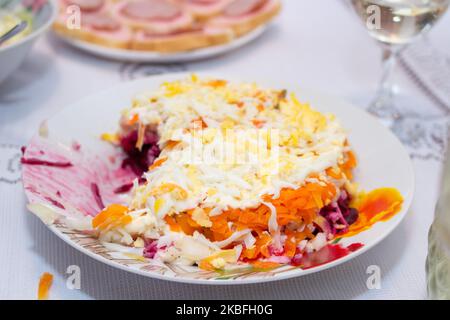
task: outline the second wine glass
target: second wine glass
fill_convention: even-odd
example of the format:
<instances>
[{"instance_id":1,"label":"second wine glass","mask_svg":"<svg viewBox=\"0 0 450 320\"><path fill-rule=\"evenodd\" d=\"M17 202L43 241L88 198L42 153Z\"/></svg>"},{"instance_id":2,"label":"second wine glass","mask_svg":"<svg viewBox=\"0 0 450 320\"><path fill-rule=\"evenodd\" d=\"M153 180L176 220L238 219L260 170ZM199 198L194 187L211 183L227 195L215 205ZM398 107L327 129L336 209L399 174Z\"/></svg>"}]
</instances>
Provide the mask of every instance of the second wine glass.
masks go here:
<instances>
[{"instance_id":1,"label":"second wine glass","mask_svg":"<svg viewBox=\"0 0 450 320\"><path fill-rule=\"evenodd\" d=\"M394 93L393 71L396 64L398 54L404 49L406 45L414 41L420 35L429 30L440 17L444 14L448 7L450 0L350 0L351 3L357 14L361 19L369 33L373 37L380 43L383 51L382 57L383 61L382 77L375 97L369 106L368 111L383 120L386 125L391 126L393 122L400 117L400 113L395 103L394 97Z\"/></svg>"}]
</instances>

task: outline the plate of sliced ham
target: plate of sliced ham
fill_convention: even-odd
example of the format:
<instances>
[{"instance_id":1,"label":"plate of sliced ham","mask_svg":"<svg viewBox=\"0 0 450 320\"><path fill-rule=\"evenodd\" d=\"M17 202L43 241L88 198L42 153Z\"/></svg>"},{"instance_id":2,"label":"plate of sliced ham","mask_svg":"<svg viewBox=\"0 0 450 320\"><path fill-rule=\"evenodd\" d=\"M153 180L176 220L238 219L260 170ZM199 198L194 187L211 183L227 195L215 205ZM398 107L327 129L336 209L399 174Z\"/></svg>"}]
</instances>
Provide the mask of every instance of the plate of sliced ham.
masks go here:
<instances>
[{"instance_id":1,"label":"plate of sliced ham","mask_svg":"<svg viewBox=\"0 0 450 320\"><path fill-rule=\"evenodd\" d=\"M140 62L178 62L204 59L228 52L249 43L263 33L267 26L278 14L281 8L280 0L88 0L60 0L60 13L53 29L65 42L90 53L110 59Z\"/></svg>"}]
</instances>

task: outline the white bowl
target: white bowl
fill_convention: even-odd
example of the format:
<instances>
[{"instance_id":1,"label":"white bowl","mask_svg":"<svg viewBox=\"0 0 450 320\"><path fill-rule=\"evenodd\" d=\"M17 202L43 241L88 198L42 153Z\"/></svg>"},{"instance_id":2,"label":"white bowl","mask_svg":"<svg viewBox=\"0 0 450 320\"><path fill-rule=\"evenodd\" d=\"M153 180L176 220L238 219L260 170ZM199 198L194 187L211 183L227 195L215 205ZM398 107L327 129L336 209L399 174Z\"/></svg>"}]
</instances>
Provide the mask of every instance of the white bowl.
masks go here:
<instances>
[{"instance_id":1,"label":"white bowl","mask_svg":"<svg viewBox=\"0 0 450 320\"><path fill-rule=\"evenodd\" d=\"M57 3L53 0L49 0L33 18L33 29L31 33L18 41L11 44L0 47L0 84L3 81L17 69L24 60L26 56L31 49L36 39L42 35L53 23L56 18L57 12Z\"/></svg>"}]
</instances>

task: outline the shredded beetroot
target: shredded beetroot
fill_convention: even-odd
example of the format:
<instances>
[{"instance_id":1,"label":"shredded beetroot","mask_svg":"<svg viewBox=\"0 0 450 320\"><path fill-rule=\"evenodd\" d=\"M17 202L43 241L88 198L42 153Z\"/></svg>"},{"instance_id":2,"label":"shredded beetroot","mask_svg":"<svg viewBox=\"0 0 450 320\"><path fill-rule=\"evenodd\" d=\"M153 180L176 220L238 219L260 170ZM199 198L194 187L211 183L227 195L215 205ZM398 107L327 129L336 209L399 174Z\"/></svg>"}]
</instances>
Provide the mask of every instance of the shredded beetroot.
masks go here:
<instances>
[{"instance_id":1,"label":"shredded beetroot","mask_svg":"<svg viewBox=\"0 0 450 320\"><path fill-rule=\"evenodd\" d=\"M131 190L133 186L133 183L127 183L117 187L114 191L114 193L118 194L125 193ZM139 178L138 179L138 183L141 184L145 182L145 178L141 177Z\"/></svg>"},{"instance_id":2,"label":"shredded beetroot","mask_svg":"<svg viewBox=\"0 0 450 320\"><path fill-rule=\"evenodd\" d=\"M145 134L144 141L141 149L136 148L136 143L138 139L138 132L135 130L125 135L121 136L120 141L120 145L126 155L125 159L122 162L121 167L124 169L129 168L138 178L139 185L145 181L143 175L153 163L156 158L160 155L160 150L157 144L159 140L157 133L153 130L147 130ZM119 186L114 189L114 193L119 194L128 192L133 188L133 183L131 182Z\"/></svg>"},{"instance_id":3,"label":"shredded beetroot","mask_svg":"<svg viewBox=\"0 0 450 320\"><path fill-rule=\"evenodd\" d=\"M53 167L65 168L74 166L73 165L73 164L69 162L54 162L43 160L33 158L29 158L27 159L23 157L21 158L21 162L22 164L33 165L39 165Z\"/></svg>"},{"instance_id":4,"label":"shredded beetroot","mask_svg":"<svg viewBox=\"0 0 450 320\"><path fill-rule=\"evenodd\" d=\"M320 214L325 217L330 226L331 232L333 235L338 234L344 232L348 229L349 225L353 224L358 218L358 211L354 208L350 208L350 203L351 199L349 194L343 189L338 200L321 209Z\"/></svg>"},{"instance_id":5,"label":"shredded beetroot","mask_svg":"<svg viewBox=\"0 0 450 320\"><path fill-rule=\"evenodd\" d=\"M136 143L138 139L138 134L136 130L125 135L120 138L120 145L127 156L122 163L122 168L130 168L138 177L142 176L144 172L148 171L149 167L160 154L161 151L157 145L159 138L156 132L152 130L147 130L144 139L144 143L141 149L136 148Z\"/></svg>"},{"instance_id":6,"label":"shredded beetroot","mask_svg":"<svg viewBox=\"0 0 450 320\"><path fill-rule=\"evenodd\" d=\"M341 194L338 200L338 205L344 217L344 218L349 225L353 224L357 219L359 214L357 209L353 208L350 207L351 198L347 191L344 190Z\"/></svg>"},{"instance_id":7,"label":"shredded beetroot","mask_svg":"<svg viewBox=\"0 0 450 320\"><path fill-rule=\"evenodd\" d=\"M131 190L133 186L133 183L129 183L122 185L115 189L114 192L114 193L118 194L125 193Z\"/></svg>"},{"instance_id":8,"label":"shredded beetroot","mask_svg":"<svg viewBox=\"0 0 450 320\"><path fill-rule=\"evenodd\" d=\"M157 245L157 240L149 239L147 240L145 240L145 244L143 252L143 256L146 258L153 259L156 254L158 250Z\"/></svg>"},{"instance_id":9,"label":"shredded beetroot","mask_svg":"<svg viewBox=\"0 0 450 320\"><path fill-rule=\"evenodd\" d=\"M45 197L46 201L47 200L55 206L61 209L65 209L65 207L59 202L49 197Z\"/></svg>"},{"instance_id":10,"label":"shredded beetroot","mask_svg":"<svg viewBox=\"0 0 450 320\"><path fill-rule=\"evenodd\" d=\"M98 185L95 183L91 183L91 185L90 185L92 193L96 202L102 211L105 207L104 202L103 202Z\"/></svg>"}]
</instances>

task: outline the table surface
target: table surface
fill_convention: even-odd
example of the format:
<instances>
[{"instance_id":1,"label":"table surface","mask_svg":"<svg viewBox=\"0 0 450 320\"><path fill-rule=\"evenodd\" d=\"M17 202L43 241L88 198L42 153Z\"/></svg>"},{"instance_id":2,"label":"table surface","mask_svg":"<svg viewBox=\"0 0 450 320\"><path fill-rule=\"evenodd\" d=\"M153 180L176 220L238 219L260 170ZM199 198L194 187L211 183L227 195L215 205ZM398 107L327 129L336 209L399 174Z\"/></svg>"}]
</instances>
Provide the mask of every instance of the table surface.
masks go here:
<instances>
[{"instance_id":1,"label":"table surface","mask_svg":"<svg viewBox=\"0 0 450 320\"><path fill-rule=\"evenodd\" d=\"M366 105L373 93L380 75L380 50L342 1L332 0L311 1L301 0L285 0L284 10L279 18L263 36L238 51L207 61L183 64L158 65L114 62L100 59L67 46L50 34L40 40L17 73L0 87L0 244L0 299L35 299L39 276L45 271L55 275L51 299L298 299L426 299L425 261L427 250L427 232L432 221L439 185L441 167L447 123L447 113L442 111L408 75L402 67L395 69L404 113L412 116L397 126L397 132L411 153L416 173L416 195L409 214L395 232L370 251L349 262L332 269L299 278L264 284L236 286L204 286L180 284L146 278L112 268L85 256L56 237L33 215L26 211L20 178L20 146L24 145L37 130L40 123L68 104L119 82L146 76L180 70L197 71L236 73L251 78L275 77L306 87L341 96L362 106ZM427 40L441 53L450 56L450 14L447 14L428 35ZM81 290L71 290L66 287L67 269L71 264L81 267ZM379 265L381 273L381 289L368 289L366 283L369 276L366 272L370 265Z\"/></svg>"}]
</instances>

